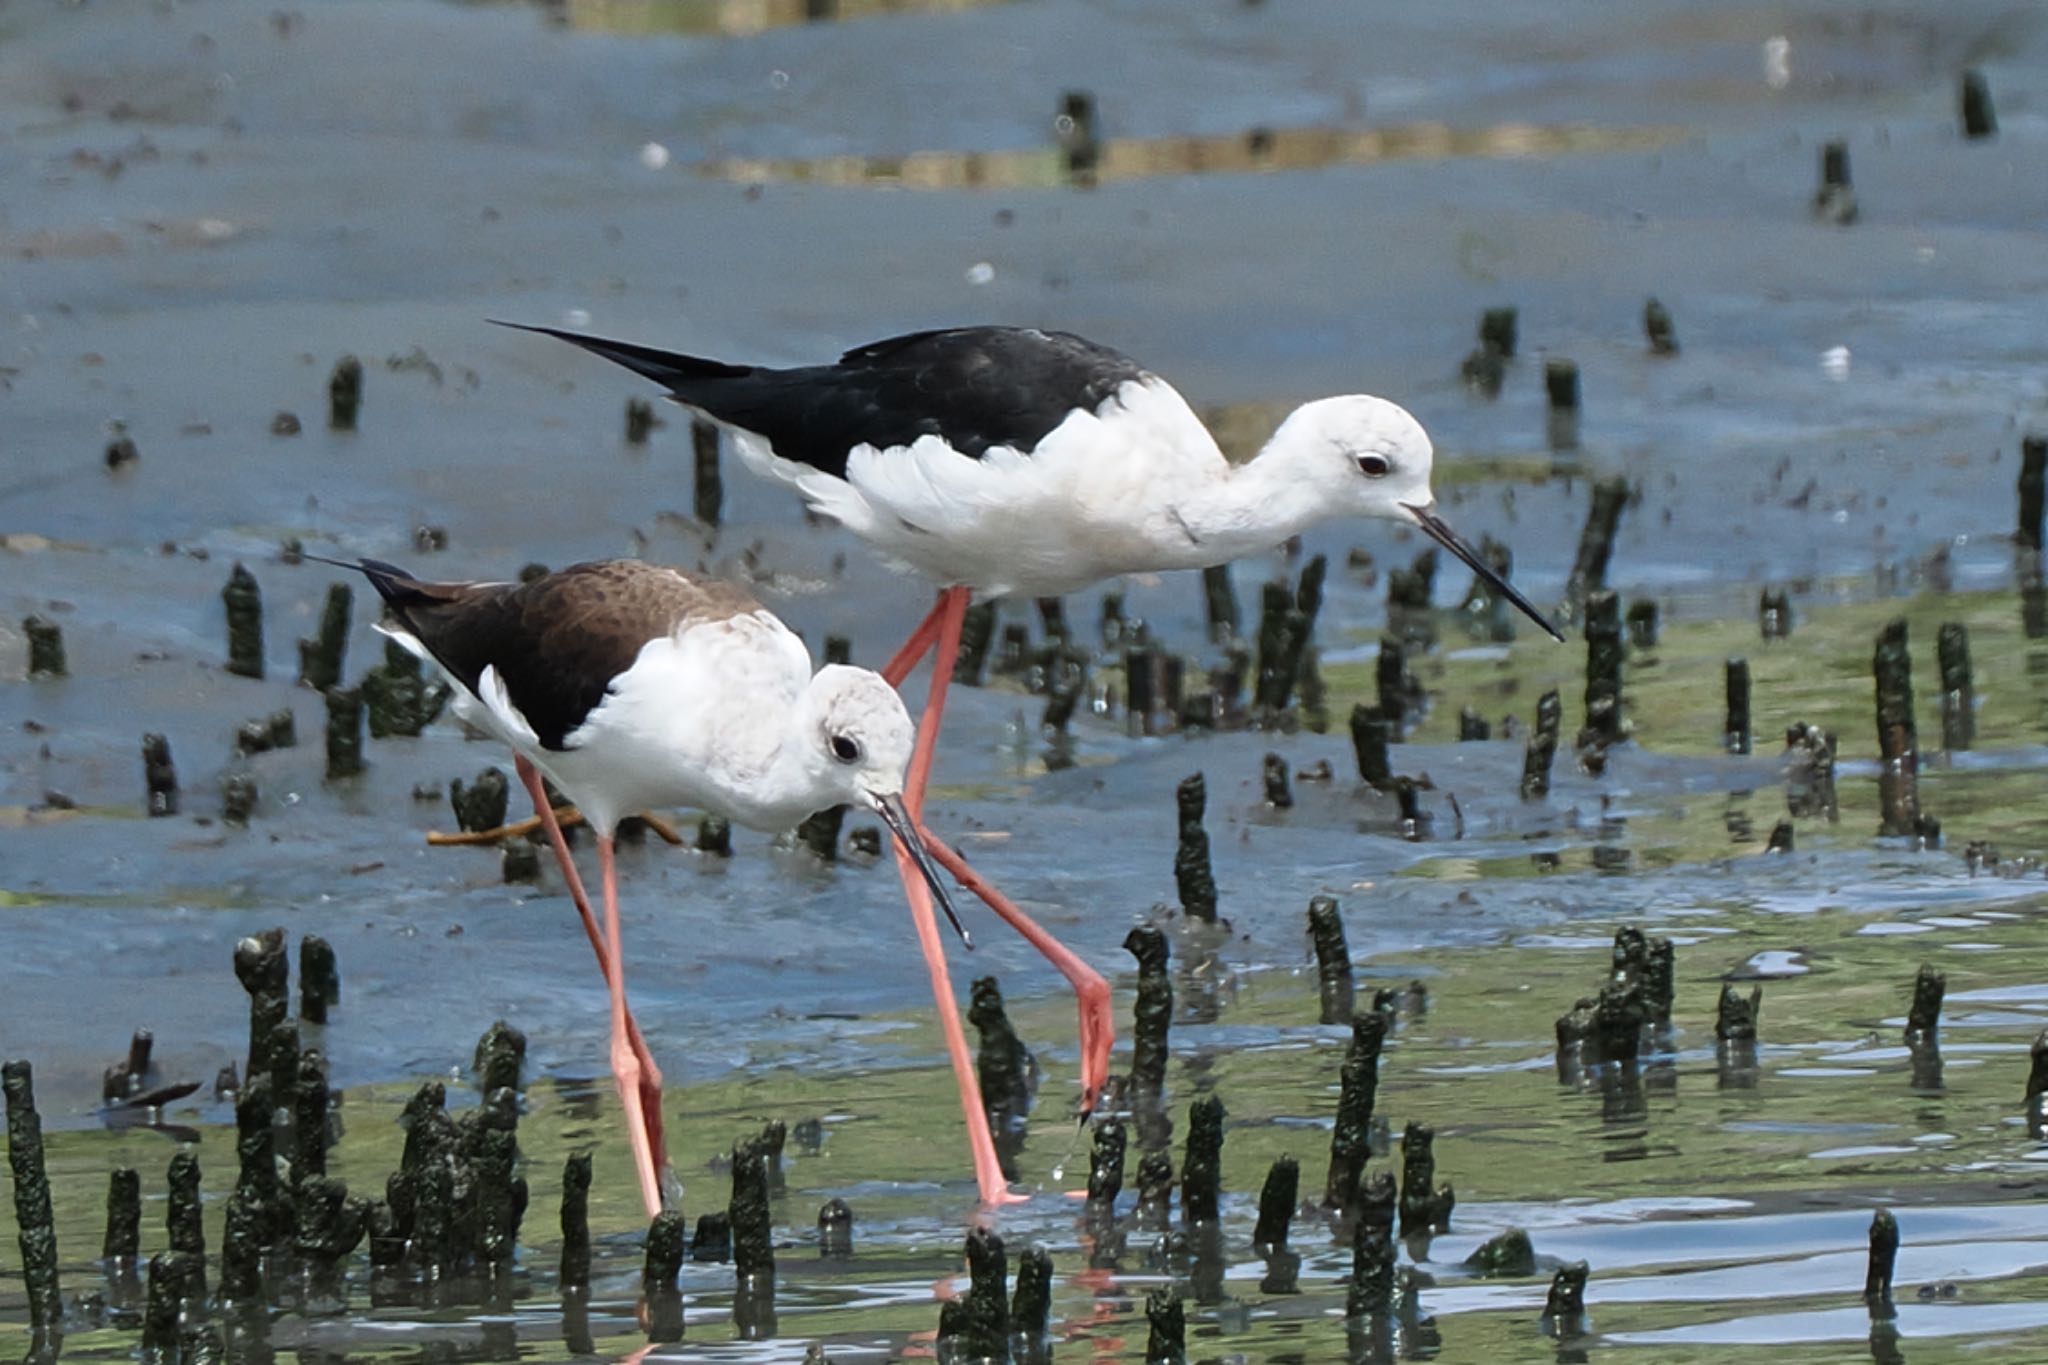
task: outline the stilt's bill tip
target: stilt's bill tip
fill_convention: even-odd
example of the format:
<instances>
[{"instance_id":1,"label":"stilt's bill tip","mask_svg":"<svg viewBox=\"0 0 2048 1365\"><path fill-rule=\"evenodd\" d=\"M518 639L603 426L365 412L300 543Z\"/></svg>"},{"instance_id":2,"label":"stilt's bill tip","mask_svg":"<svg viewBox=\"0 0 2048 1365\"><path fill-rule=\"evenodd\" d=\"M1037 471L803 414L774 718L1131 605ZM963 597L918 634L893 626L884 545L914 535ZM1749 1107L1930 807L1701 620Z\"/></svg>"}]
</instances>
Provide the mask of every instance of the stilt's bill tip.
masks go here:
<instances>
[{"instance_id":1,"label":"stilt's bill tip","mask_svg":"<svg viewBox=\"0 0 2048 1365\"><path fill-rule=\"evenodd\" d=\"M1518 590L1475 549L1458 535L1434 510L1434 504L1404 504L1399 505L1429 537L1460 560L1496 593L1508 601L1542 628L1555 642L1564 643L1566 638L1550 619Z\"/></svg>"},{"instance_id":2,"label":"stilt's bill tip","mask_svg":"<svg viewBox=\"0 0 2048 1365\"><path fill-rule=\"evenodd\" d=\"M869 793L869 798L895 838L912 859L929 888L934 900L956 932L966 950L973 951L974 945L971 936L959 918L936 868L923 844L919 825L909 813L900 793Z\"/></svg>"}]
</instances>

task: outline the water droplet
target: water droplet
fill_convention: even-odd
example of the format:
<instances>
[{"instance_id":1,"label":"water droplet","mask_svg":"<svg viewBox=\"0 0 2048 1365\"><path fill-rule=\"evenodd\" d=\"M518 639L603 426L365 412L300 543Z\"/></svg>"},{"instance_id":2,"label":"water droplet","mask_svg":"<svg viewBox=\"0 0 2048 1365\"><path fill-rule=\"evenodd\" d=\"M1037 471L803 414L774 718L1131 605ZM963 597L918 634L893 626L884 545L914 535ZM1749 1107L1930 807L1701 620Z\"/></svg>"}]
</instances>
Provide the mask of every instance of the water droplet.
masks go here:
<instances>
[{"instance_id":1,"label":"water droplet","mask_svg":"<svg viewBox=\"0 0 2048 1365\"><path fill-rule=\"evenodd\" d=\"M966 273L966 277L969 283L975 285L985 285L993 281L996 274L995 268L990 262L979 262L969 267Z\"/></svg>"},{"instance_id":2,"label":"water droplet","mask_svg":"<svg viewBox=\"0 0 2048 1365\"><path fill-rule=\"evenodd\" d=\"M639 158L642 165L650 170L661 170L668 166L672 157L668 148L662 144L650 141L640 149Z\"/></svg>"}]
</instances>

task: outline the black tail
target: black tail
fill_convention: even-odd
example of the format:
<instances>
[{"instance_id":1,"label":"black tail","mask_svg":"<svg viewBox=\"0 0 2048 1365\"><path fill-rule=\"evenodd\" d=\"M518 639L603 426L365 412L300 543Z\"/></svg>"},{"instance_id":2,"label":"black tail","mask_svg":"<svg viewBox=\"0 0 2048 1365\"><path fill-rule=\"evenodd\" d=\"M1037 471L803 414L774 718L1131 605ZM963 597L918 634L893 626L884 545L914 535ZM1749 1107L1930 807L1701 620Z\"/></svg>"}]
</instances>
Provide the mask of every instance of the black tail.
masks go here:
<instances>
[{"instance_id":1,"label":"black tail","mask_svg":"<svg viewBox=\"0 0 2048 1365\"><path fill-rule=\"evenodd\" d=\"M584 335L548 327L499 321L495 324L541 334L567 342L631 370L672 390L679 391L693 381L741 378L754 372L751 368L657 349L626 342Z\"/></svg>"}]
</instances>

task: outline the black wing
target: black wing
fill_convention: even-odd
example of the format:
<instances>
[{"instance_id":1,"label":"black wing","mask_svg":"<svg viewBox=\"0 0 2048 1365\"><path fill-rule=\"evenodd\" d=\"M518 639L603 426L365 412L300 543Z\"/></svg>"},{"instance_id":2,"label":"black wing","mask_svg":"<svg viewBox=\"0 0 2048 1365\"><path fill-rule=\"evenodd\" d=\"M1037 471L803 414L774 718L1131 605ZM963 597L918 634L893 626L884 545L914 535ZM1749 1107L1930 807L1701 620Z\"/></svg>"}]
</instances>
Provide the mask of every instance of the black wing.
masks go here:
<instances>
[{"instance_id":1,"label":"black wing","mask_svg":"<svg viewBox=\"0 0 2048 1365\"><path fill-rule=\"evenodd\" d=\"M523 584L453 584L424 582L389 564L367 559L349 565L364 573L401 627L418 639L442 668L477 695L484 670L494 667L510 699L547 750L564 750L566 740L604 700L615 678L631 666L647 641L669 634L688 616L754 609L753 600L734 587L694 583L666 569L627 559L579 564Z\"/></svg>"},{"instance_id":2,"label":"black wing","mask_svg":"<svg viewBox=\"0 0 2048 1365\"><path fill-rule=\"evenodd\" d=\"M924 436L938 436L966 457L979 458L991 447L1006 446L1028 453L1075 409L1094 412L1126 382L1147 376L1132 359L1072 334L1015 328L978 327L919 332L849 349L835 365L781 370L740 366L546 328L526 328L570 342L667 386L676 400L766 439L777 454L843 479L850 450L863 444L884 448L909 444Z\"/></svg>"}]
</instances>

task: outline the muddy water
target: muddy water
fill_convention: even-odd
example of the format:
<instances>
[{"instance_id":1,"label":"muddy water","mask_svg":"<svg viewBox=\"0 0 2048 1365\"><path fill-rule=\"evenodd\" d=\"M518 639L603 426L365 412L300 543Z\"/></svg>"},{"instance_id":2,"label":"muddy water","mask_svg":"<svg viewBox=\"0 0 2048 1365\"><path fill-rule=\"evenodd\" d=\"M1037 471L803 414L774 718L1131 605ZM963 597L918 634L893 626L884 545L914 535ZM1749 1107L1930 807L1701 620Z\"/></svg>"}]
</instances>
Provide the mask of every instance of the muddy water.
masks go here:
<instances>
[{"instance_id":1,"label":"muddy water","mask_svg":"<svg viewBox=\"0 0 2048 1365\"><path fill-rule=\"evenodd\" d=\"M2015 588L2009 543L2018 436L2041 408L2042 37L2029 11L1973 2L1927 11L1666 3L1510 14L1466 3L1368 17L1342 3L851 5L832 23L792 6L646 4L15 7L0 16L0 296L0 903L9 933L0 1050L37 1061L72 1293L89 1290L105 1169L126 1160L160 1193L166 1135L102 1127L96 1078L137 1026L155 1030L165 1079L203 1080L243 1046L232 940L274 922L336 943L346 1000L322 1039L349 1100L336 1171L366 1191L392 1166L409 1083L461 1069L476 1033L502 1015L533 1038L525 1279L511 1306L371 1309L273 1323L280 1350L555 1357L581 1342L552 1287L554 1183L567 1150L595 1146L602 1265L586 1331L609 1354L633 1347L638 1227L603 1069L601 996L557 887L504 887L494 852L424 848L447 808L411 792L501 761L448 726L372 746L362 779L322 781L318 699L290 683L331 573L275 561L285 538L459 576L624 552L744 574L815 644L829 629L879 661L925 596L733 469L719 534L690 521L686 430L672 423L642 452L620 440L625 377L482 320L564 321L736 358L795 362L910 327L983 319L1074 327L1156 364L1243 449L1292 401L1354 387L1401 397L1437 436L1446 513L1514 546L1517 580L1541 600L1562 591L1592 475L1632 479L1613 578L1664 607L1665 640L1629 661L1634 742L1597 778L1561 766L1548 802L1516 800L1520 743L1455 744L1459 707L1528 721L1538 692L1560 685L1575 729L1580 649L1446 647L1419 665L1438 702L1395 765L1432 779L1430 839L1403 840L1387 804L1359 796L1340 734L1131 739L1119 715L1077 721L1074 768L1047 771L1035 699L1008 685L955 694L932 820L1130 995L1122 935L1172 896L1173 783L1203 769L1230 941L1213 1017L1175 1032L1174 1106L1213 1089L1229 1106L1223 1291L1189 1310L1195 1358L1341 1359L1345 1250L1308 1221L1299 1296L1269 1295L1247 1243L1265 1164L1291 1152L1319 1188L1342 1035L1317 1025L1300 924L1310 894L1338 894L1366 980L1426 983L1432 1006L1390 1045L1380 1112L1431 1123L1460 1203L1451 1234L1408 1248L1442 1344L1412 1329L1400 1349L1450 1359L2037 1359L2038 1153L2019 1116L2027 1046L2044 1021L2039 877L1971 876L1967 841L2038 853L2047 663ZM713 1158L765 1119L824 1119L824 1147L791 1156L778 1339L734 1345L725 1267L685 1271L694 1358L873 1359L919 1350L972 1206L935 1029L888 868L821 867L748 836L729 865L653 844L624 859L634 1004L674 1085L671 1128L692 1214L724 1201ZM1047 1073L1009 1241L1054 1249L1063 1354L1140 1359L1143 1292L1170 1272L1136 1245L1098 1278L1071 1211L1072 1014L1035 958L983 915L961 974L997 973ZM1894 613L1910 616L1930 751L1935 627L1966 620L1979 670L1979 744L1924 776L1948 854L1878 843L1867 651ZM1679 941L1679 1027L1633 1089L1557 1080L1551 1020L1597 984L1621 922ZM1370 692L1385 570L1420 548L1383 529L1338 527L1308 537L1336 563L1320 635L1333 715ZM1486 1283L1459 1268L1477 1240L1525 1226L1541 1257L1592 1262L1592 1337L1560 1344L1537 1331L1543 1278ZM1796 719L1842 734L1842 821L1801 821L1793 856L1761 854L1784 805L1772 736ZM1734 1085L1715 1063L1711 1003L1726 973L1767 976L1759 1075ZM263 795L247 832L216 822L236 725L293 706L304 743L248 762ZM217 592L238 558L264 583L269 681L227 677ZM1456 376L1481 307L1518 303L1523 349L1496 401L1472 398ZM1875 1328L1855 1294L1870 1208L1900 1210L1900 1316ZM1199 588L1184 576L1122 584L1127 609L1177 649L1203 654ZM1900 1046L1912 971L1925 960L1950 974L1939 1085ZM1052 115L1069 87L1095 92L1104 144L1096 188L1065 187ZM1848 138L1862 218L1846 230L1810 218L1820 141ZM1759 757L1719 753L1721 659L1752 659ZM1553 355L1582 365L1586 405L1575 449L1547 439L1540 368ZM168 734L186 791L179 819L142 819L138 736ZM64 625L74 676L28 683L14 624L38 610ZM1955 76L1974 63L1999 97L2000 138L1966 145L1954 127ZM195 1099L166 1117L199 1133L210 1195L229 1187L231 1116ZM325 377L345 351L369 366L362 430L324 429ZM816 1205L837 1194L857 1209L855 1260L820 1266L807 1243ZM1266 751L1337 771L1281 814L1259 800ZM1766 649L1753 617L1764 584L1789 586L1800 626ZM1674 311L1682 354L1647 356L1638 317L1652 292ZM135 1335L80 1315L72 1355L126 1355ZM142 459L110 476L100 455L118 420ZM0 1278L1 1332L20 1334L19 1278ZM1248 611L1279 559L1237 568ZM359 602L350 674L378 657ZM415 553L417 526L446 528L446 550Z\"/></svg>"}]
</instances>

